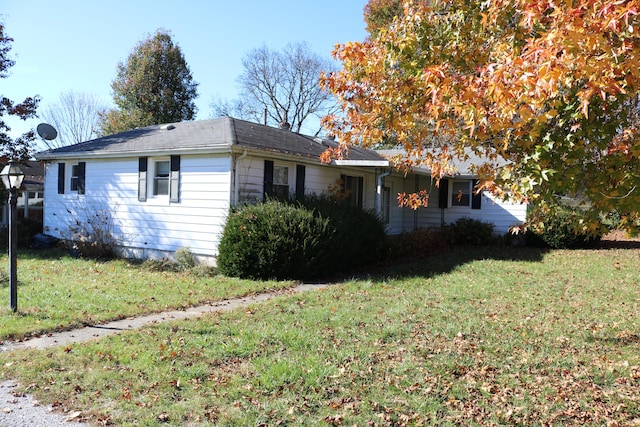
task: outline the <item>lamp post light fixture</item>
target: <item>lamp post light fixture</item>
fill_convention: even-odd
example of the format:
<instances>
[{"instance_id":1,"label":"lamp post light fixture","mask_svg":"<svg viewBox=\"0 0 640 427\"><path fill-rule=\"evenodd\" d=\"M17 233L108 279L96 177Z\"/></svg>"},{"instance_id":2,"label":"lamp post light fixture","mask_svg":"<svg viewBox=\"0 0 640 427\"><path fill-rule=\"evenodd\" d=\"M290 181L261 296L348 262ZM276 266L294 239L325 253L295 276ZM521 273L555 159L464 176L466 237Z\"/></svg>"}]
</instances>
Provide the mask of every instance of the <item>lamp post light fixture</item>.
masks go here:
<instances>
[{"instance_id":1,"label":"lamp post light fixture","mask_svg":"<svg viewBox=\"0 0 640 427\"><path fill-rule=\"evenodd\" d=\"M9 191L9 206L10 210L9 215L9 251L10 269L9 273L10 291L10 308L12 312L17 312L17 212L17 196L18 190L21 186L25 175L17 163L12 160L0 171L0 176L4 185Z\"/></svg>"}]
</instances>

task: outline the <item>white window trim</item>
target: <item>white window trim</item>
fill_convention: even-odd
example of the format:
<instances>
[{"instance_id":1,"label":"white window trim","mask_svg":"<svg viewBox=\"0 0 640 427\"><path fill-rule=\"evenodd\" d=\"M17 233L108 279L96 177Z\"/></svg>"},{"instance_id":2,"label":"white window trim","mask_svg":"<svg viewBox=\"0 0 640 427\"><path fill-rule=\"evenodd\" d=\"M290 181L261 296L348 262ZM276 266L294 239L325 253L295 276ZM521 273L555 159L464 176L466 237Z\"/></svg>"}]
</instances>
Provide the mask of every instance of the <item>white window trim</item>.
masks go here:
<instances>
[{"instance_id":1,"label":"white window trim","mask_svg":"<svg viewBox=\"0 0 640 427\"><path fill-rule=\"evenodd\" d=\"M346 172L341 172L340 178L343 176L351 178L362 179L362 190L361 195L362 205L363 209L366 205L368 196L366 191L367 185L367 176L363 174L358 173L354 173L350 171ZM343 182L343 190L346 185L346 182ZM356 203L358 198L356 194Z\"/></svg>"},{"instance_id":2,"label":"white window trim","mask_svg":"<svg viewBox=\"0 0 640 427\"><path fill-rule=\"evenodd\" d=\"M283 185L275 183L276 171L277 168L287 168L287 177L288 197L292 197L292 191L295 191L295 176L296 171L295 164L273 161L273 174L274 180L272 184L275 190L275 185Z\"/></svg>"},{"instance_id":3,"label":"white window trim","mask_svg":"<svg viewBox=\"0 0 640 427\"><path fill-rule=\"evenodd\" d=\"M170 178L171 174L170 170L171 164L171 159L168 157L160 157L156 158L148 158L151 164L150 171L150 178L152 179L147 179L147 190L148 198L153 199L160 200L164 201L165 199L168 203L169 198L170 188ZM169 175L167 178L167 194L155 194L155 188L156 176L157 164L161 162L165 162L169 163Z\"/></svg>"},{"instance_id":4,"label":"white window trim","mask_svg":"<svg viewBox=\"0 0 640 427\"><path fill-rule=\"evenodd\" d=\"M66 184L68 189L68 193L71 194L78 194L77 184L77 180L79 177L77 174L73 175L74 166L76 168L76 172L79 168L79 162L74 162L76 163L70 163L67 165L68 173L68 177L66 180ZM74 178L76 178L76 187L74 190L72 187L72 183Z\"/></svg>"},{"instance_id":5,"label":"white window trim","mask_svg":"<svg viewBox=\"0 0 640 427\"><path fill-rule=\"evenodd\" d=\"M447 199L449 209L457 209L470 210L472 206L473 190L472 183L473 185L473 180L469 179L451 179L449 183L448 190L448 201ZM467 205L454 205L452 204L454 188L454 183L466 183L468 187L468 191L469 199Z\"/></svg>"}]
</instances>

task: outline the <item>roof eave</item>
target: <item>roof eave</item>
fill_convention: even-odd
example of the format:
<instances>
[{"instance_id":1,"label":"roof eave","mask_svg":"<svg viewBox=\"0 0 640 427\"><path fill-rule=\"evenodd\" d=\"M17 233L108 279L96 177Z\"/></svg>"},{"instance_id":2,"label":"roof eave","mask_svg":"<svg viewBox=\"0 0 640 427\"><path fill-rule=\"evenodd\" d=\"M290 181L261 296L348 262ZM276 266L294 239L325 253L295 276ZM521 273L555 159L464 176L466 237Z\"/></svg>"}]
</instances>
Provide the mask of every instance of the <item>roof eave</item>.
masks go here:
<instances>
[{"instance_id":1,"label":"roof eave","mask_svg":"<svg viewBox=\"0 0 640 427\"><path fill-rule=\"evenodd\" d=\"M349 166L370 167L389 167L391 163L387 160L334 160L330 163L333 165L340 166Z\"/></svg>"},{"instance_id":2,"label":"roof eave","mask_svg":"<svg viewBox=\"0 0 640 427\"><path fill-rule=\"evenodd\" d=\"M224 145L226 146L214 147L182 148L158 150L145 150L125 151L103 152L79 152L57 153L50 153L44 152L35 154L36 160L56 160L79 159L108 159L139 156L142 157L151 155L157 157L172 155L207 154L223 154L231 152L231 145Z\"/></svg>"}]
</instances>

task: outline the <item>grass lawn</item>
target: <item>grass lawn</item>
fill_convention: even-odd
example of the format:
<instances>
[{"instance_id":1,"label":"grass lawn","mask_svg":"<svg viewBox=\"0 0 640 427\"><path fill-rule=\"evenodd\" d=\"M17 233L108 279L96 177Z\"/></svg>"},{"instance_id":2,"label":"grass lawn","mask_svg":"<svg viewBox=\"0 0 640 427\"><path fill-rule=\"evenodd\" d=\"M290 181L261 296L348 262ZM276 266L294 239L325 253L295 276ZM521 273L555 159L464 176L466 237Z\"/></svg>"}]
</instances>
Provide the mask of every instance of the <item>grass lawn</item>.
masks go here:
<instances>
[{"instance_id":1,"label":"grass lawn","mask_svg":"<svg viewBox=\"0 0 640 427\"><path fill-rule=\"evenodd\" d=\"M42 401L79 411L94 424L128 426L177 425L375 425L566 425L617 426L640 425L640 250L541 251L523 248L467 248L394 269L386 278L348 281L321 291L280 297L244 310L209 315L193 320L164 323L90 343L42 351L29 350L0 355L5 378L15 378ZM165 277L167 289L176 286ZM131 286L124 276L120 285Z\"/></svg>"},{"instance_id":2,"label":"grass lawn","mask_svg":"<svg viewBox=\"0 0 640 427\"><path fill-rule=\"evenodd\" d=\"M73 258L60 251L21 251L18 260L18 314L12 314L9 309L9 292L8 279L0 283L0 340L15 339L92 324L102 323L127 317L174 309L184 308L265 291L293 286L294 282L259 282L219 277L210 277L201 270L201 275L187 272L159 271L123 260L100 262ZM8 256L0 256L0 266L8 267Z\"/></svg>"}]
</instances>

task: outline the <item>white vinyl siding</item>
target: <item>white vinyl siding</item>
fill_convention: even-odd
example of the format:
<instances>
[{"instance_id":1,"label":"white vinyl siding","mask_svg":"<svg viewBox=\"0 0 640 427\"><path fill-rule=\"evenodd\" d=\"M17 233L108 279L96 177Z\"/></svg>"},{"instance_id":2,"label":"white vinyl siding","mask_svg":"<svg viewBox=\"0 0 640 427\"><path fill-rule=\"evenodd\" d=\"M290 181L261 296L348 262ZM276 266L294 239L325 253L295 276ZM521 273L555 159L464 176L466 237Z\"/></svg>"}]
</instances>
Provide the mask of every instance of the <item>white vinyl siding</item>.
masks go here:
<instances>
[{"instance_id":1,"label":"white vinyl siding","mask_svg":"<svg viewBox=\"0 0 640 427\"><path fill-rule=\"evenodd\" d=\"M482 192L481 209L473 209L469 206L455 206L444 209L439 209L439 190L435 185L430 183L430 177L421 176L417 188L429 190L429 203L427 207L422 207L415 210L408 208L399 208L393 199L399 192L409 193L415 191L416 184L414 175L408 175L407 178L395 176L385 178L385 186L392 182L393 190L390 212L390 221L387 227L388 234L399 234L405 232L410 232L416 228L436 227L453 223L463 217L475 219L494 224L494 232L501 235L507 233L512 226L522 224L526 219L527 206L523 204L515 204L503 202L494 198L489 192ZM450 183L448 195L450 201L454 191ZM472 183L470 179L465 182Z\"/></svg>"},{"instance_id":2,"label":"white vinyl siding","mask_svg":"<svg viewBox=\"0 0 640 427\"><path fill-rule=\"evenodd\" d=\"M46 164L45 176L44 227L46 233L61 238L68 237L70 224L73 219L67 211L68 208L76 218L85 219L98 212L110 212L112 231L132 255L141 257L158 252L171 254L182 247L188 247L194 254L209 257L217 255L217 248L229 208L230 169L231 165L229 156L181 156L181 199L179 204L156 203L151 199L147 202L139 202L138 197L138 158L91 161L86 162L86 186L88 190L83 198L67 194L57 194L57 163Z\"/></svg>"},{"instance_id":3,"label":"white vinyl siding","mask_svg":"<svg viewBox=\"0 0 640 427\"><path fill-rule=\"evenodd\" d=\"M315 163L305 164L305 176L304 193L308 195L312 194L325 195L329 193L329 187L338 185L341 179L341 175L363 176L363 208L373 210L375 201L375 181L373 169L353 168L342 168L332 167ZM236 165L238 182L238 204L257 203L263 201L264 177L264 158L247 156L238 160ZM274 163L274 185L275 183L275 168L280 165L288 167L289 193L292 193L296 182L296 163L281 162L276 159Z\"/></svg>"}]
</instances>

